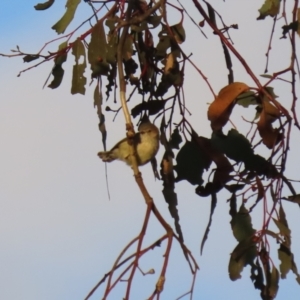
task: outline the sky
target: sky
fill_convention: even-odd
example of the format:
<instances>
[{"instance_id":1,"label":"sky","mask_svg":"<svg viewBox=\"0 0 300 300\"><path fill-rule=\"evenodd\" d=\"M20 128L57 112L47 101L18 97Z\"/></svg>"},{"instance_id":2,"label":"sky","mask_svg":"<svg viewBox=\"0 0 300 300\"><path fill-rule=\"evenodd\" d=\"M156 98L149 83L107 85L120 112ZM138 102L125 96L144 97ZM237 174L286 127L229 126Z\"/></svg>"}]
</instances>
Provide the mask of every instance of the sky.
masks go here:
<instances>
[{"instance_id":1,"label":"sky","mask_svg":"<svg viewBox=\"0 0 300 300\"><path fill-rule=\"evenodd\" d=\"M108 165L108 180L111 199L107 196L104 165L97 156L97 152L103 149L96 111L93 107L92 88L87 88L86 96L70 94L71 82L71 67L74 59L70 56L65 66L66 74L61 87L55 90L42 88L53 64L44 64L17 77L18 72L26 67L21 58L0 58L1 71L0 106L0 130L1 146L0 154L0 299L11 300L81 300L112 266L114 261L125 245L139 233L145 212L145 205L132 175L132 170L120 162ZM249 268L244 269L241 280L231 283L227 271L230 254L236 244L230 228L229 206L225 203L230 194L220 194L209 237L201 257L200 244L208 219L210 201L195 194L194 187L181 181L176 187L181 224L186 243L194 255L200 267L194 293L194 299L242 299L247 300L260 299L249 278ZM62 16L64 1L57 1L50 10L38 12L33 9L34 1L12 1L5 0L0 2L0 53L7 53L18 45L24 52L33 53L57 35L50 27ZM256 21L262 1L247 1L227 0L216 4L228 24L238 23L240 30L232 31L235 46L244 56L256 74L263 74L265 57L272 20ZM182 47L188 52L193 52L192 58L208 77L217 91L227 84L227 72L218 38L211 35L207 26L203 29L210 36L208 42L189 21L186 28L187 40ZM185 78L185 89L188 106L192 112L191 121L200 135L210 137L211 131L206 115L208 104L213 100L206 85L193 69L189 68ZM172 251L165 289L160 299L175 299L189 290L192 279L179 247L176 245ZM147 299L160 271L160 264L165 247L164 243L159 249L151 252L147 258L141 260L141 268L146 271L154 267L156 275L137 275L137 283L131 299ZM150 164L141 168L146 185L166 220L173 224L161 192L161 183L154 180ZM285 207L289 217L294 239L292 247L296 262L300 266L299 220L299 210L287 203ZM108 137L107 144L112 146L125 135L123 114L112 123L113 115L107 114ZM300 291L293 274L289 274L286 280L281 280L277 299L299 299ZM274 40L274 50L271 55L270 73L286 66L283 53L288 48L277 34ZM298 164L299 135L296 131L288 165L288 173L291 178L300 179L294 166ZM145 246L165 233L152 217L150 227L145 238ZM233 58L236 80L254 85L248 75L240 69L237 61ZM80 3L78 18L71 29L80 23L82 17L90 13L87 4ZM290 88L282 85L276 92L283 101ZM109 299L122 299L124 286L121 285ZM259 211L253 225L260 228L262 220ZM103 289L99 289L91 299L101 299ZM171 13L170 21L176 23L179 15ZM245 127L238 119L239 129ZM159 162L162 156L161 150L157 156ZM195 20L200 21L193 8ZM243 17L242 11L247 11L247 18ZM277 257L275 244L273 256ZM244 28L249 35L243 36ZM110 99L107 105L114 106Z\"/></svg>"}]
</instances>

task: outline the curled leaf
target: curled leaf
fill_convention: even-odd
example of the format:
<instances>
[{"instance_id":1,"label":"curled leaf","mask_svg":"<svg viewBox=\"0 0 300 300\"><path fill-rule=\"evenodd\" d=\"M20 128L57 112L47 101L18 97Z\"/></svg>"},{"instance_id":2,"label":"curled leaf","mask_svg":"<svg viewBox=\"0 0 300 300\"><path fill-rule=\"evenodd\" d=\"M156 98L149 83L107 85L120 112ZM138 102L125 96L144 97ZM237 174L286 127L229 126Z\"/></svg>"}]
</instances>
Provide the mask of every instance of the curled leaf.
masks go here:
<instances>
[{"instance_id":1,"label":"curled leaf","mask_svg":"<svg viewBox=\"0 0 300 300\"><path fill-rule=\"evenodd\" d=\"M257 126L259 133L262 138L264 144L270 149L271 149L280 141L282 137L278 130L272 127L272 123L279 118L280 114L280 112L277 107L275 107L265 96L262 101L262 110L260 116L260 118L257 124Z\"/></svg>"},{"instance_id":2,"label":"curled leaf","mask_svg":"<svg viewBox=\"0 0 300 300\"><path fill-rule=\"evenodd\" d=\"M245 84L240 82L235 82L221 89L218 95L208 108L208 118L211 122L211 126L213 131L217 131L221 129L228 121L233 108L237 97L241 94L250 88Z\"/></svg>"}]
</instances>

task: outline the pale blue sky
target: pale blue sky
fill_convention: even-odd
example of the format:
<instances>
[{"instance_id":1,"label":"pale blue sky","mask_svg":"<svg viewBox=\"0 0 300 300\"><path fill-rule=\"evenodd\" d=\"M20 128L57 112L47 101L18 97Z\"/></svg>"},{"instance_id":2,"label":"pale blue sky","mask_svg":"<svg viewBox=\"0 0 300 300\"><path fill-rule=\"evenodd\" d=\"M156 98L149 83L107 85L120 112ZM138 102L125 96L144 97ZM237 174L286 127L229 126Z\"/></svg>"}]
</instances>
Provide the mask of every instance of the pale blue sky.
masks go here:
<instances>
[{"instance_id":1,"label":"pale blue sky","mask_svg":"<svg viewBox=\"0 0 300 300\"><path fill-rule=\"evenodd\" d=\"M138 234L143 218L145 206L128 167L118 162L108 166L108 172L111 200L107 197L103 164L96 155L102 147L96 112L93 108L92 89L88 89L85 96L70 94L71 83L70 72L73 59L70 55L65 65L66 77L58 90L41 89L53 65L48 64L32 70L17 78L18 71L26 67L21 58L7 59L1 57L0 122L1 153L0 158L0 300L82 300L92 287L111 267L116 257L127 243ZM209 237L202 256L199 255L200 242L208 220L209 199L196 196L193 187L182 181L177 187L181 223L187 245L193 252L201 268L198 274L194 299L219 299L246 300L261 299L250 281L248 268L243 273L243 279L233 283L229 280L227 268L230 254L236 244L230 228L227 200L228 194L220 194ZM64 1L59 1L48 11L36 12L33 8L37 1L11 1L5 0L0 2L0 52L7 52L18 44L24 51L35 52L47 41L57 36L51 27L61 16ZM232 32L236 47L243 53L257 74L263 74L265 56L272 20L256 22L257 10L263 1L228 1L219 3L219 11L223 13L228 24L238 23L241 30ZM210 35L208 28L203 28L210 36L207 49L206 42L195 27L187 26L187 41L183 47L194 53L193 58L208 77L217 91L227 83L227 72L218 38ZM194 113L191 119L200 135L210 137L211 131L206 116L207 104L212 98L206 86L191 68L185 78L187 104ZM180 250L176 245L172 254L165 289L160 299L172 300L189 290L191 279ZM145 299L151 292L160 269L152 261L160 261L165 245L149 254L149 258L141 261L141 267L145 270L156 268L156 275L138 276L138 286L132 299ZM146 183L154 199L166 218L173 224L161 193L161 182L154 181L150 165L141 169ZM288 279L281 281L277 300L295 300L300 298L300 291L293 274L289 274ZM293 222L291 226L294 238L293 251L300 268L300 242L295 240L300 236L298 207L286 205L286 209ZM109 134L107 142L110 147L125 134L122 114L114 124L109 123L114 116L107 114ZM276 61L278 68L286 66L282 58L284 40L278 40L278 34L274 40L280 51L272 53L271 60ZM297 154L299 146L295 141L289 173L292 178L299 178L297 170L292 165L300 163ZM164 231L153 221L153 226L145 240L147 244L159 237ZM237 80L253 84L245 72L237 72L235 76ZM290 90L282 85L282 89L275 92L283 98ZM253 224L259 229L262 220L259 213ZM123 295L118 289L111 299L121 299ZM242 29L251 25L249 36L244 36ZM101 299L101 290L90 299ZM247 10L247 19L242 18L241 9ZM86 10L87 5L81 4L79 8ZM277 257L275 244L273 256ZM236 10L229 9L233 3ZM299 133L294 140L299 141ZM163 153L158 153L159 161Z\"/></svg>"}]
</instances>

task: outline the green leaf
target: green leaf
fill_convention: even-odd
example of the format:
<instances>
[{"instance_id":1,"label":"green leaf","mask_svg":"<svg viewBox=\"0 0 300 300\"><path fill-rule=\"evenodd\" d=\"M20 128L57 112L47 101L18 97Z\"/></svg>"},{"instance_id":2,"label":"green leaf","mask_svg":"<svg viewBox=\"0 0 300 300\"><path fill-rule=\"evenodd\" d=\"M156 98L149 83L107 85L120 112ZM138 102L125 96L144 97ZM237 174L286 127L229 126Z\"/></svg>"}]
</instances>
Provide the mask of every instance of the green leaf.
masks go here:
<instances>
[{"instance_id":1,"label":"green leaf","mask_svg":"<svg viewBox=\"0 0 300 300\"><path fill-rule=\"evenodd\" d=\"M99 118L99 124L98 126L100 131L102 135L102 141L105 152L106 150L106 141L107 133L105 123L105 117L102 112L102 105L103 99L99 84L98 83L94 91L94 107L98 108L97 109L97 113Z\"/></svg>"},{"instance_id":2,"label":"green leaf","mask_svg":"<svg viewBox=\"0 0 300 300\"><path fill-rule=\"evenodd\" d=\"M77 39L74 43L72 49L72 53L75 57L75 64L73 67L73 74L72 81L71 94L75 94L79 93L83 95L85 94L85 86L87 79L83 76L86 66L85 49L83 44L81 40ZM78 64L81 56L83 56L84 60L82 64Z\"/></svg>"},{"instance_id":3,"label":"green leaf","mask_svg":"<svg viewBox=\"0 0 300 300\"><path fill-rule=\"evenodd\" d=\"M156 47L155 56L158 59L162 59L166 57L166 53L169 47L170 49L171 45L171 40L169 36L167 36L163 35L159 37L159 41Z\"/></svg>"},{"instance_id":4,"label":"green leaf","mask_svg":"<svg viewBox=\"0 0 300 300\"><path fill-rule=\"evenodd\" d=\"M246 161L249 157L253 156L253 151L251 143L249 142L247 138L234 129L231 129L226 136L222 134L213 132L212 135L211 141L214 148L220 151L230 158L237 162Z\"/></svg>"},{"instance_id":5,"label":"green leaf","mask_svg":"<svg viewBox=\"0 0 300 300\"><path fill-rule=\"evenodd\" d=\"M64 73L64 68L63 70L62 65L67 59L67 52L63 51L63 50L67 48L67 42L63 42L63 43L59 45L58 51L62 51L62 53L58 54L54 60L54 66L52 70L52 74L54 77L54 78L50 84L47 86L53 89L59 87L62 81Z\"/></svg>"},{"instance_id":6,"label":"green leaf","mask_svg":"<svg viewBox=\"0 0 300 300\"><path fill-rule=\"evenodd\" d=\"M292 267L292 253L291 253L289 248L288 248L282 244L280 244L280 246L278 250L278 257L281 263L280 266L281 279L285 279L287 274L291 269Z\"/></svg>"},{"instance_id":7,"label":"green leaf","mask_svg":"<svg viewBox=\"0 0 300 300\"><path fill-rule=\"evenodd\" d=\"M206 3L208 9L208 13L210 21L216 26L217 26L216 22L215 11L213 7L207 2Z\"/></svg>"},{"instance_id":8,"label":"green leaf","mask_svg":"<svg viewBox=\"0 0 300 300\"><path fill-rule=\"evenodd\" d=\"M206 160L206 156L199 148L195 142L191 141L187 141L183 146L178 153L176 158L177 164L174 168L177 173L176 181L187 180L193 185L198 184L202 184L203 181L202 178L203 171L209 167L210 163Z\"/></svg>"},{"instance_id":9,"label":"green leaf","mask_svg":"<svg viewBox=\"0 0 300 300\"><path fill-rule=\"evenodd\" d=\"M204 235L202 239L200 251L201 254L201 256L203 251L204 245L208 237L209 231L210 231L210 227L212 222L212 218L217 202L217 198L215 193L212 193L211 196L212 197L211 202L211 207L209 221L206 228Z\"/></svg>"},{"instance_id":10,"label":"green leaf","mask_svg":"<svg viewBox=\"0 0 300 300\"><path fill-rule=\"evenodd\" d=\"M174 25L170 27L171 30L177 43L180 44L184 42L186 38L185 30L184 29L182 25L182 23L181 23Z\"/></svg>"},{"instance_id":11,"label":"green leaf","mask_svg":"<svg viewBox=\"0 0 300 300\"><path fill-rule=\"evenodd\" d=\"M126 61L130 59L132 57L133 53L133 39L132 35L127 35L126 40L125 38L124 44L122 50L122 55L124 60Z\"/></svg>"},{"instance_id":12,"label":"green leaf","mask_svg":"<svg viewBox=\"0 0 300 300\"><path fill-rule=\"evenodd\" d=\"M109 65L106 60L107 52L107 46L106 37L104 29L103 22L98 22L94 27L92 32L91 35L91 40L89 44L88 51L88 60L91 66L92 73L92 77L94 78L101 75L107 75L107 74L109 70Z\"/></svg>"},{"instance_id":13,"label":"green leaf","mask_svg":"<svg viewBox=\"0 0 300 300\"><path fill-rule=\"evenodd\" d=\"M236 99L236 104L240 105L246 108L250 106L251 105L257 105L257 98L254 92L250 91L248 91L239 95Z\"/></svg>"},{"instance_id":14,"label":"green leaf","mask_svg":"<svg viewBox=\"0 0 300 300\"><path fill-rule=\"evenodd\" d=\"M254 262L251 266L251 275L250 277L253 282L255 288L261 290L263 293L264 287L265 289L264 280L263 271L258 259L256 259L255 264Z\"/></svg>"},{"instance_id":15,"label":"green leaf","mask_svg":"<svg viewBox=\"0 0 300 300\"><path fill-rule=\"evenodd\" d=\"M153 27L149 29L153 29L155 28L160 24L162 17L162 15L158 16L149 16L146 20L149 24L153 25Z\"/></svg>"},{"instance_id":16,"label":"green leaf","mask_svg":"<svg viewBox=\"0 0 300 300\"><path fill-rule=\"evenodd\" d=\"M27 63L37 59L40 57L37 53L37 55L33 55L27 54L29 55L26 55L23 57L23 61Z\"/></svg>"},{"instance_id":17,"label":"green leaf","mask_svg":"<svg viewBox=\"0 0 300 300\"><path fill-rule=\"evenodd\" d=\"M65 13L61 19L55 24L52 27L52 29L56 31L59 34L64 33L64 32L70 23L73 19L77 8L81 0L67 0L66 7L67 9Z\"/></svg>"},{"instance_id":18,"label":"green leaf","mask_svg":"<svg viewBox=\"0 0 300 300\"><path fill-rule=\"evenodd\" d=\"M248 265L248 264L252 265L257 253L256 246L256 244L254 243L252 238L249 238L240 242L239 242L231 254L228 270L229 272L229 276L232 281L234 281L240 278L241 278L241 273L244 267Z\"/></svg>"},{"instance_id":19,"label":"green leaf","mask_svg":"<svg viewBox=\"0 0 300 300\"><path fill-rule=\"evenodd\" d=\"M272 270L270 275L270 279L268 283L268 287L269 293L268 293L271 298L269 299L274 299L276 297L279 287L279 273L275 266L273 264Z\"/></svg>"},{"instance_id":20,"label":"green leaf","mask_svg":"<svg viewBox=\"0 0 300 300\"><path fill-rule=\"evenodd\" d=\"M106 59L108 63L112 65L116 63L116 58L118 43L118 36L115 34L111 34L113 35L109 35L108 43L107 46L107 50Z\"/></svg>"},{"instance_id":21,"label":"green leaf","mask_svg":"<svg viewBox=\"0 0 300 300\"><path fill-rule=\"evenodd\" d=\"M141 22L140 24L136 25L135 24L131 25L131 30L137 32L141 32L147 29L148 28L147 26L147 22L145 21Z\"/></svg>"},{"instance_id":22,"label":"green leaf","mask_svg":"<svg viewBox=\"0 0 300 300\"><path fill-rule=\"evenodd\" d=\"M55 0L49 0L43 3L39 3L33 7L37 10L45 10L51 7Z\"/></svg>"},{"instance_id":23,"label":"green leaf","mask_svg":"<svg viewBox=\"0 0 300 300\"><path fill-rule=\"evenodd\" d=\"M274 92L274 88L269 86L268 86L264 88L266 89L265 90L275 99L278 98L278 94L277 96ZM265 94L264 97L266 97Z\"/></svg>"},{"instance_id":24,"label":"green leaf","mask_svg":"<svg viewBox=\"0 0 300 300\"><path fill-rule=\"evenodd\" d=\"M256 231L254 230L252 226L251 217L248 211L242 203L239 210L236 214L232 216L231 225L234 237L240 242L244 240L253 236Z\"/></svg>"},{"instance_id":25,"label":"green leaf","mask_svg":"<svg viewBox=\"0 0 300 300\"><path fill-rule=\"evenodd\" d=\"M291 232L289 228L284 225L284 224L277 220L273 218L274 223L275 223L279 230L281 235L289 237Z\"/></svg>"},{"instance_id":26,"label":"green leaf","mask_svg":"<svg viewBox=\"0 0 300 300\"><path fill-rule=\"evenodd\" d=\"M260 14L257 20L260 20L265 19L266 15L267 16L275 17L279 12L280 8L280 0L265 0L265 1L261 8L258 10Z\"/></svg>"},{"instance_id":27,"label":"green leaf","mask_svg":"<svg viewBox=\"0 0 300 300\"><path fill-rule=\"evenodd\" d=\"M108 28L109 26L110 31L114 31L115 27L115 25L119 20L119 18L115 16L111 17L108 17L105 22L105 24Z\"/></svg>"},{"instance_id":28,"label":"green leaf","mask_svg":"<svg viewBox=\"0 0 300 300\"><path fill-rule=\"evenodd\" d=\"M269 79L273 78L273 76L268 74L261 74L260 76L264 78L268 78Z\"/></svg>"}]
</instances>

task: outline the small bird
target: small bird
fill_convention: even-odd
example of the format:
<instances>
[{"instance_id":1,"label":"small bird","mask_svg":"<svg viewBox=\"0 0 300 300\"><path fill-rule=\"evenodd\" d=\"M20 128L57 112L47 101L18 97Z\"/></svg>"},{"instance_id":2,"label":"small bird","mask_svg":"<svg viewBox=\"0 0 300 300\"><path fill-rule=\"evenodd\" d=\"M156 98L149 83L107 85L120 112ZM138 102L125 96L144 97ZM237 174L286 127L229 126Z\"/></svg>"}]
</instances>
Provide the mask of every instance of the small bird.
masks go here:
<instances>
[{"instance_id":1,"label":"small bird","mask_svg":"<svg viewBox=\"0 0 300 300\"><path fill-rule=\"evenodd\" d=\"M138 131L133 138L133 141L137 158L138 167L144 165L153 159L157 153L159 148L159 129L153 124L149 122L145 122L140 124ZM110 162L117 159L123 161L130 166L132 166L130 151L130 147L127 141L127 138L125 138L120 141L109 151L99 152L98 155L102 160L104 162Z\"/></svg>"}]
</instances>

